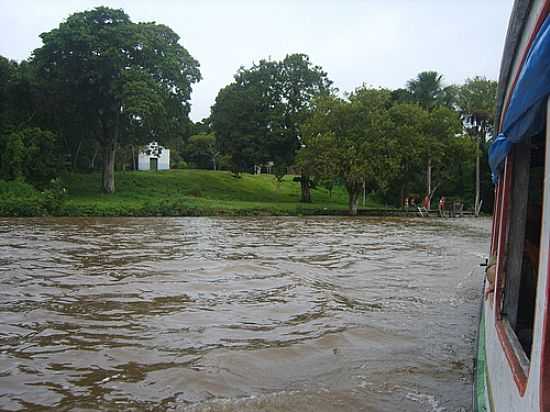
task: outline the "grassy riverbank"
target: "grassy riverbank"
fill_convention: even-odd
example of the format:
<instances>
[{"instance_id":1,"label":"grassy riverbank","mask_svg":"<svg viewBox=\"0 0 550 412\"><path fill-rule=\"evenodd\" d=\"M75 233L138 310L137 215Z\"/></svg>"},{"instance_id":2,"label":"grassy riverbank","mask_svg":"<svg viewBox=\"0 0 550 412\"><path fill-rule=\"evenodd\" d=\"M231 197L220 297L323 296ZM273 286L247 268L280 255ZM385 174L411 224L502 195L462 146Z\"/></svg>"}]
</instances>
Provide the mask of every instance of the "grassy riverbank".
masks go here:
<instances>
[{"instance_id":1,"label":"grassy riverbank","mask_svg":"<svg viewBox=\"0 0 550 412\"><path fill-rule=\"evenodd\" d=\"M65 216L180 216L221 215L288 215L343 214L347 208L347 193L340 187L335 188L331 197L327 189L319 187L312 190L313 203L307 204L299 203L300 187L299 182L294 182L292 176L286 176L280 184L273 176L242 174L240 178L235 178L229 172L200 170L173 170L162 172L119 172L116 177L116 193L109 195L103 194L100 189L101 178L100 174L68 174L62 178L62 184L67 190L61 201L57 201L56 193L52 191L39 191L26 184L18 182L0 182L0 216L37 216L46 214ZM367 202L367 207L377 208L381 206L372 202Z\"/></svg>"}]
</instances>

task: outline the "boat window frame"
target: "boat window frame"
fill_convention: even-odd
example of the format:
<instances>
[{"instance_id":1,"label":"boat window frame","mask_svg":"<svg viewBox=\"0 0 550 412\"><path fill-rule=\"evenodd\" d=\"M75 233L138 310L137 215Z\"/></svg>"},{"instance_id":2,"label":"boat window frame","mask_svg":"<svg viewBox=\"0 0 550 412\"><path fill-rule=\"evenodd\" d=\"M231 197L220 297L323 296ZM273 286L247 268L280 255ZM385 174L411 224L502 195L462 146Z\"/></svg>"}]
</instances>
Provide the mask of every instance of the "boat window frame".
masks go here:
<instances>
[{"instance_id":1,"label":"boat window frame","mask_svg":"<svg viewBox=\"0 0 550 412\"><path fill-rule=\"evenodd\" d=\"M510 213L510 193L512 186L513 169L512 153L506 158L504 171L500 185L500 199L498 222L498 238L496 243L497 261L494 300L493 309L495 313L495 327L499 342L507 360L520 396L524 395L527 385L529 373L529 363L526 364L520 355L523 350L509 323L502 313L503 296L506 273L506 263L505 258L508 245Z\"/></svg>"},{"instance_id":2,"label":"boat window frame","mask_svg":"<svg viewBox=\"0 0 550 412\"><path fill-rule=\"evenodd\" d=\"M524 395L529 377L530 367L535 358L528 359L510 322L504 315L506 272L507 266L506 257L509 246L510 232L511 228L510 221L512 206L511 198L515 182L513 170L514 166L514 153L518 152L514 150L506 158L503 176L496 190L495 220L493 227L498 234L492 246L492 253L496 253L497 261L494 298L491 303L494 311L496 332L501 346L509 365L520 396ZM545 129L546 148L544 178L550 176L550 97L546 104ZM550 336L550 285L547 280L546 300L545 323L543 342ZM550 261L547 268L542 269L542 253L544 248L543 239L543 231L541 230L539 257L539 274L547 272L550 277ZM545 353L543 348L542 368L546 359L549 364L545 366L550 368L550 344ZM543 188L544 193L543 208L547 208L546 201L550 201L550 193L545 193L549 190L546 182ZM541 378L541 390L550 387L550 371L546 380ZM535 300L535 309L538 305L538 300L544 298L537 293ZM538 313L535 313L535 325L537 325ZM532 357L536 352L532 350Z\"/></svg>"}]
</instances>

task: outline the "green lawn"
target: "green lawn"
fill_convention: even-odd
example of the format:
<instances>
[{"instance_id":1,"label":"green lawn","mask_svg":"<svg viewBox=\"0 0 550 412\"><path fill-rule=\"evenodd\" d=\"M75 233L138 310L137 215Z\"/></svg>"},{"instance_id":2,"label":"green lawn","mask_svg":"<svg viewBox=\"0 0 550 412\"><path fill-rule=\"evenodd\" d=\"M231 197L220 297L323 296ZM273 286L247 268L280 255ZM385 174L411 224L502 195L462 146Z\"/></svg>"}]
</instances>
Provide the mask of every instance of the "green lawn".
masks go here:
<instances>
[{"instance_id":1,"label":"green lawn","mask_svg":"<svg viewBox=\"0 0 550 412\"><path fill-rule=\"evenodd\" d=\"M192 170L172 170L159 172L120 172L116 174L115 184L116 192L110 196L101 192L101 174L67 174L62 178L68 192L61 206L51 213L58 215L83 216L146 216L163 215L167 216L182 215L253 215L258 214L277 215L324 214L342 214L347 208L347 194L342 187L335 188L330 199L328 190L320 187L312 190L312 203L308 204L299 203L300 191L300 183L293 181L293 176L286 176L279 185L272 175L258 175L242 174L240 178L235 178L230 172L222 171ZM17 213L12 204L11 208L1 207L4 200L0 199L0 215L26 215L41 214L32 211L24 201L20 202L25 213ZM380 205L369 202L366 207L380 207Z\"/></svg>"},{"instance_id":2,"label":"green lawn","mask_svg":"<svg viewBox=\"0 0 550 412\"><path fill-rule=\"evenodd\" d=\"M292 176L286 176L280 184L272 175L258 175L242 174L240 178L234 177L230 172L202 170L172 170L160 172L120 172L116 174L115 184L116 192L110 196L101 192L101 174L67 174L62 177L62 184L68 191L60 203L51 192L41 192L22 182L0 182L0 216L36 216L47 215L72 216L197 216L220 215L300 215L325 214L344 214L347 209L347 194L341 186L335 188L330 199L328 189L319 187L312 190L312 203L306 204L299 202L300 194L300 184L294 181ZM380 208L379 204L367 202L367 208Z\"/></svg>"}]
</instances>

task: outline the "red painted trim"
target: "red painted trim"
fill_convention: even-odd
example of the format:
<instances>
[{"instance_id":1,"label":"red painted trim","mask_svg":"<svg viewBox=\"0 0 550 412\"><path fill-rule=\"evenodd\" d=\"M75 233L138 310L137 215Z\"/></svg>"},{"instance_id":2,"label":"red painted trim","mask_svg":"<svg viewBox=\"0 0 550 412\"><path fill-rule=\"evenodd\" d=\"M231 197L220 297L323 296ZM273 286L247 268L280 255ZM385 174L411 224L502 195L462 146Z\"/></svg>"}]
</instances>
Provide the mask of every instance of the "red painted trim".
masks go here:
<instances>
[{"instance_id":1,"label":"red painted trim","mask_svg":"<svg viewBox=\"0 0 550 412\"><path fill-rule=\"evenodd\" d=\"M500 320L496 322L496 330L511 371L520 396L523 397L526 390L528 377L522 367L509 340L504 323L504 320Z\"/></svg>"},{"instance_id":2,"label":"red painted trim","mask_svg":"<svg viewBox=\"0 0 550 412\"><path fill-rule=\"evenodd\" d=\"M499 229L497 247L497 262L494 297L495 327L502 349L506 357L520 396L524 395L526 390L528 377L522 367L509 340L501 311L503 298L503 290L505 283L505 278L506 264L505 259L509 225L509 220L510 194L512 186L512 175L513 163L512 154L509 154L505 162L504 175L501 181L502 189L500 201L501 204L499 218Z\"/></svg>"},{"instance_id":3,"label":"red painted trim","mask_svg":"<svg viewBox=\"0 0 550 412\"><path fill-rule=\"evenodd\" d=\"M543 323L542 334L541 367L540 396L540 404L541 412L550 412L550 261L548 263L545 305L543 313ZM550 254L550 244L547 252Z\"/></svg>"},{"instance_id":4,"label":"red painted trim","mask_svg":"<svg viewBox=\"0 0 550 412\"><path fill-rule=\"evenodd\" d=\"M546 0L545 4L538 17L535 27L530 36L529 41L526 47L522 56L521 62L519 66L510 90L510 94L506 96L505 100L504 109L499 120L499 132L502 128L502 123L504 118L504 114L507 112L511 95L512 95L520 75L523 66L526 60L528 54L531 48L535 38L550 11L550 0Z\"/></svg>"},{"instance_id":5,"label":"red painted trim","mask_svg":"<svg viewBox=\"0 0 550 412\"><path fill-rule=\"evenodd\" d=\"M501 209L502 193L503 185L499 182L496 187L495 194L495 201L493 217L493 232L491 247L491 254L496 256L497 249L499 232L500 222L500 213Z\"/></svg>"}]
</instances>

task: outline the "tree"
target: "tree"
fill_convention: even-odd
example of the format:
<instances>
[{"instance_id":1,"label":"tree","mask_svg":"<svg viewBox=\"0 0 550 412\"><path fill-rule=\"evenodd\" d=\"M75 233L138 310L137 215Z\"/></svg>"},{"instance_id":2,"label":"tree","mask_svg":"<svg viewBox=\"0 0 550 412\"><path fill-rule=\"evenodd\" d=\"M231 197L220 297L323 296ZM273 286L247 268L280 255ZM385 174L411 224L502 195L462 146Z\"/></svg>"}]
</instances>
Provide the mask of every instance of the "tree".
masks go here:
<instances>
[{"instance_id":1,"label":"tree","mask_svg":"<svg viewBox=\"0 0 550 412\"><path fill-rule=\"evenodd\" d=\"M236 173L243 170L250 170L254 165L272 161L280 173L293 163L296 153L301 145L300 126L308 112L312 98L329 92L331 83L324 71L311 63L308 56L303 54L288 55L280 62L263 60L247 69L241 68L235 76L234 82L224 88L219 92L212 110L211 118L212 126L217 135L222 152L231 156L232 168Z\"/></svg>"},{"instance_id":2,"label":"tree","mask_svg":"<svg viewBox=\"0 0 550 412\"><path fill-rule=\"evenodd\" d=\"M452 85L448 86L443 86L443 75L442 75L435 71L425 71L418 74L416 78L412 79L407 82L407 89L410 94L412 101L416 102L424 108L428 110L432 110L438 106L443 105L449 107L453 107L456 94L456 87Z\"/></svg>"},{"instance_id":3,"label":"tree","mask_svg":"<svg viewBox=\"0 0 550 412\"><path fill-rule=\"evenodd\" d=\"M16 70L17 66L15 62L12 62L0 55L0 132L6 128L8 120L8 111L10 107L9 101L10 95L10 88L12 87L16 74Z\"/></svg>"},{"instance_id":4,"label":"tree","mask_svg":"<svg viewBox=\"0 0 550 412\"><path fill-rule=\"evenodd\" d=\"M454 139L461 138L460 134L462 130L461 124L459 116L455 111L443 106L439 106L429 113L428 121L425 132L425 141L424 160L429 164L428 173L428 189L427 194L431 200L437 189L449 179L449 171L451 166L448 162L453 162L452 143Z\"/></svg>"},{"instance_id":5,"label":"tree","mask_svg":"<svg viewBox=\"0 0 550 412\"><path fill-rule=\"evenodd\" d=\"M33 52L32 62L41 80L47 85L50 95L55 95L60 105L69 108L63 113L63 118L73 114L92 132L81 137L95 139L103 150L103 190L108 193L114 192L114 170L116 149L121 142L127 142L137 139L159 140L162 131L179 124L187 119L192 84L200 80L199 64L179 43L179 36L166 26L153 23L134 24L123 11L102 7L93 10L73 14L56 29L41 35L43 46Z\"/></svg>"},{"instance_id":6,"label":"tree","mask_svg":"<svg viewBox=\"0 0 550 412\"><path fill-rule=\"evenodd\" d=\"M351 94L348 100L343 100L333 96L326 97L318 100L311 115L304 124L303 131L305 147L300 155L301 162L312 173L316 173L319 177L336 176L341 177L348 193L348 203L350 214L356 215L361 192L366 187L371 190L387 191L399 168L399 160L396 148L398 141L392 134L393 125L389 112L391 105L391 93L387 90L362 87Z\"/></svg>"},{"instance_id":7,"label":"tree","mask_svg":"<svg viewBox=\"0 0 550 412\"><path fill-rule=\"evenodd\" d=\"M416 184L421 170L423 170L426 159L426 152L428 149L427 132L430 119L430 113L418 105L410 103L397 103L390 108L389 113L393 127L391 133L396 140L395 151L394 155L398 160L398 167L391 185L399 194L399 204L403 206L405 197Z\"/></svg>"},{"instance_id":8,"label":"tree","mask_svg":"<svg viewBox=\"0 0 550 412\"><path fill-rule=\"evenodd\" d=\"M35 128L24 128L7 134L6 138L0 148L0 163L2 167L0 171L2 178L9 179L25 178L36 183L43 183L55 177L59 169L59 157L56 146L56 136L51 132Z\"/></svg>"},{"instance_id":9,"label":"tree","mask_svg":"<svg viewBox=\"0 0 550 412\"><path fill-rule=\"evenodd\" d=\"M477 76L472 79L467 79L462 87L460 87L458 95L458 103L459 109L462 115L464 127L467 133L476 143L476 165L474 210L477 217L481 209L480 166L480 155L486 143L487 137L494 131L494 119L496 108L497 81L488 80L484 77Z\"/></svg>"},{"instance_id":10,"label":"tree","mask_svg":"<svg viewBox=\"0 0 550 412\"><path fill-rule=\"evenodd\" d=\"M251 170L255 164L261 164L271 160L273 141L279 141L283 128L283 108L281 84L279 80L280 73L278 67L278 63L263 60L249 69L241 68L235 76L235 81L219 91L211 115L212 127L218 140L222 152L229 155L231 160L231 169L236 176L242 171Z\"/></svg>"},{"instance_id":11,"label":"tree","mask_svg":"<svg viewBox=\"0 0 550 412\"><path fill-rule=\"evenodd\" d=\"M425 71L418 74L416 78L412 79L407 82L407 88L412 98L412 100L428 111L432 111L442 106L453 109L455 105L457 90L456 86L452 85L448 86L443 86L443 76L435 71ZM426 185L426 189L427 195L431 198L434 192L432 184L432 171L433 167L432 163L433 159L430 155L427 160Z\"/></svg>"},{"instance_id":12,"label":"tree","mask_svg":"<svg viewBox=\"0 0 550 412\"><path fill-rule=\"evenodd\" d=\"M184 157L186 161L190 163L195 167L207 169L211 167L214 171L218 169L218 161L220 156L220 152L217 147L216 138L215 133L200 133L190 137L184 148Z\"/></svg>"}]
</instances>

